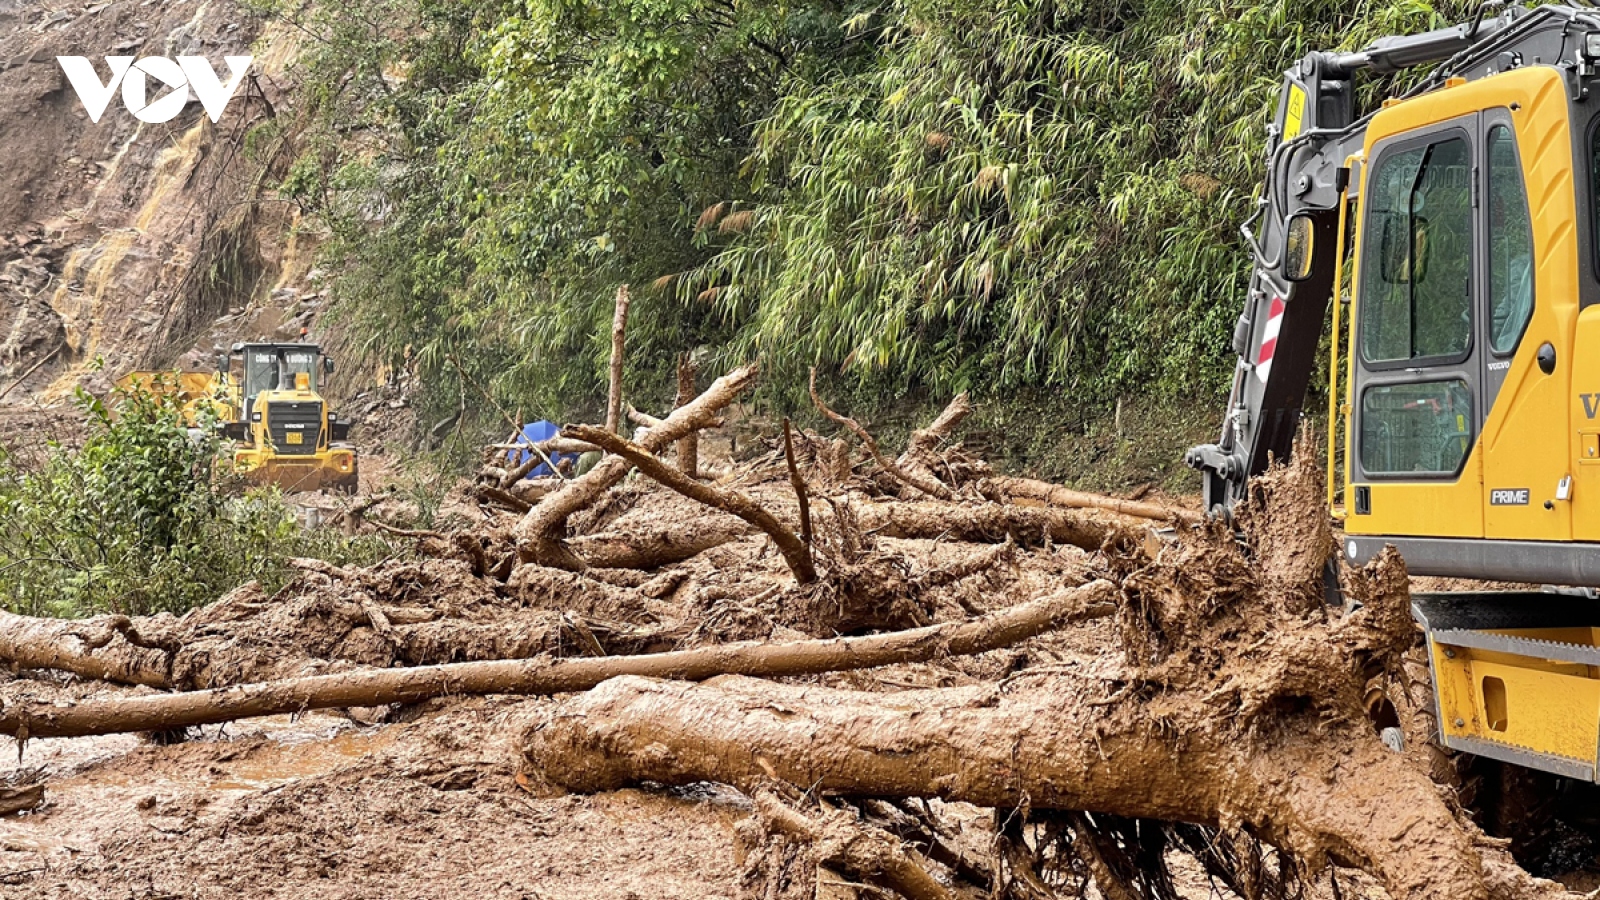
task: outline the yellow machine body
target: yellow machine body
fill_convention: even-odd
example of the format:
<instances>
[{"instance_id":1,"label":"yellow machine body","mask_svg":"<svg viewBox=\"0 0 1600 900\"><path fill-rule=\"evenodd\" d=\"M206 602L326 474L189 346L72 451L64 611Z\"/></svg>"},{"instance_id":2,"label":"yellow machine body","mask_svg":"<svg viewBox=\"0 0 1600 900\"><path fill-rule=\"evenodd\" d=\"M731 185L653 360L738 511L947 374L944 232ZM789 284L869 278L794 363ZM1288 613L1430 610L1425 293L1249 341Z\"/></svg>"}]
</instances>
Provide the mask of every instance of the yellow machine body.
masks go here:
<instances>
[{"instance_id":1,"label":"yellow machine body","mask_svg":"<svg viewBox=\"0 0 1600 900\"><path fill-rule=\"evenodd\" d=\"M1363 488L1371 499L1360 510L1348 509L1344 526L1350 535L1455 537L1549 541L1600 540L1600 459L1580 467L1582 440L1573 426L1573 380L1587 374L1600 391L1600 357L1579 352L1578 256L1572 144L1565 87L1556 69L1535 66L1440 90L1389 107L1376 114L1367 132L1364 159L1373 160L1383 144L1404 140L1427 128L1469 121L1490 110L1503 110L1513 128L1531 216L1533 290L1537 301L1514 353L1495 364L1507 364L1504 380L1480 427L1464 422L1466 460L1454 479L1360 481L1352 469L1360 453L1358 429L1346 427L1346 484ZM1358 276L1353 295L1348 338L1351 394L1347 409L1361 401L1354 394L1362 300ZM1358 228L1355 243L1355 270L1360 273L1376 239L1369 228ZM1527 503L1493 504L1490 490L1528 490ZM1545 344L1553 347L1558 364L1548 375L1540 370L1536 355ZM1600 352L1600 310L1589 310L1594 350ZM1562 498L1561 482L1570 475L1582 476L1569 484ZM1371 166L1361 166L1363 179L1371 174Z\"/></svg>"},{"instance_id":2,"label":"yellow machine body","mask_svg":"<svg viewBox=\"0 0 1600 900\"><path fill-rule=\"evenodd\" d=\"M264 392L256 397L256 407L265 411L259 420L246 422L248 439L235 450L235 469L253 483L274 484L290 492L330 489L354 492L358 482L357 453L353 447L332 445L329 415L320 395L307 388ZM299 408L321 408L320 427L288 427L276 430L272 410L284 406Z\"/></svg>"},{"instance_id":3,"label":"yellow machine body","mask_svg":"<svg viewBox=\"0 0 1600 900\"><path fill-rule=\"evenodd\" d=\"M1561 585L1600 585L1600 471L1600 306L1580 304L1581 265L1576 146L1568 85L1557 68L1533 65L1387 104L1370 122L1361 152L1352 158L1351 246L1339 248L1354 264L1337 277L1348 298L1348 330L1335 345L1335 369L1344 368L1343 399L1329 425L1329 455L1343 458L1343 504L1334 508L1345 527L1347 557L1359 564L1387 545L1397 546L1414 572ZM1590 597L1491 592L1413 597L1426 630L1443 745L1588 781L1600 780L1600 623ZM1473 346L1455 363L1380 368L1363 355L1368 322L1363 296L1384 253L1382 213L1362 208L1384 187L1374 182L1386 159L1416 147L1436 148L1457 136L1471 144L1470 160L1457 167L1472 179ZM1480 286L1494 224L1486 137L1495 128L1498 141L1511 134L1524 190L1531 244L1526 257L1534 302L1512 352L1490 353L1488 284ZM1387 472L1378 478L1362 470L1386 432L1364 415L1427 418L1440 447L1459 441L1460 464L1456 472ZM1364 392L1446 382L1458 378L1472 389L1473 404L1377 413ZM1423 252L1416 237L1401 261L1420 288ZM1424 175L1412 182L1413 204ZM1452 212L1433 210L1434 224Z\"/></svg>"},{"instance_id":4,"label":"yellow machine body","mask_svg":"<svg viewBox=\"0 0 1600 900\"><path fill-rule=\"evenodd\" d=\"M122 387L136 385L155 393L176 393L182 404L186 426L193 428L214 422L234 444L234 469L252 483L275 485L289 492L330 489L352 492L358 488L359 471L356 449L341 439L349 424L340 422L316 388L323 359L320 348L310 344L240 344L233 353L244 357L243 379L231 375L227 358L219 360L218 372L132 372L118 382Z\"/></svg>"}]
</instances>

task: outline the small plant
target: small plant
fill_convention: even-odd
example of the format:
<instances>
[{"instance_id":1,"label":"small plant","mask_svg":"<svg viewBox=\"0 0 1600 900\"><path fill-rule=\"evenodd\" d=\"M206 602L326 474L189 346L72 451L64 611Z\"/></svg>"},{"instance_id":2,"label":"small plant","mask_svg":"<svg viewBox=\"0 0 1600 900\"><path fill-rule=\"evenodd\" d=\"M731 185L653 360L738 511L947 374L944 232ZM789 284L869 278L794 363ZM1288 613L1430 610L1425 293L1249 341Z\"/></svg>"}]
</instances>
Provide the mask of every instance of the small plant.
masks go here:
<instances>
[{"instance_id":1,"label":"small plant","mask_svg":"<svg viewBox=\"0 0 1600 900\"><path fill-rule=\"evenodd\" d=\"M271 590L288 579L287 559L312 554L337 562L370 561L390 551L378 538L349 539L325 530L301 531L289 506L274 488L244 491L218 465L221 446L211 427L187 428L177 398L155 386L154 391L138 387L113 392L108 403L80 390L76 398L88 421L88 436L79 449L52 444L44 461L32 467L0 450L0 551L0 606L31 615L76 616L105 612L132 614L179 612L210 601L243 582L256 578Z\"/></svg>"}]
</instances>

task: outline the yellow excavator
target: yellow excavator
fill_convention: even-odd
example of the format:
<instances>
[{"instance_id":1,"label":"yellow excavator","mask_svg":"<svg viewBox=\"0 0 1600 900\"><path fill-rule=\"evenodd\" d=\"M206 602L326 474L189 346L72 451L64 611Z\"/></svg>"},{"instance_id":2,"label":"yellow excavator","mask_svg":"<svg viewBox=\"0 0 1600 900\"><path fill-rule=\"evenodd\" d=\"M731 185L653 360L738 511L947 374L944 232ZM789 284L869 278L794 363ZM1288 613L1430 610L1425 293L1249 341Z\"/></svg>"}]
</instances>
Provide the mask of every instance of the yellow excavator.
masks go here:
<instances>
[{"instance_id":1,"label":"yellow excavator","mask_svg":"<svg viewBox=\"0 0 1600 900\"><path fill-rule=\"evenodd\" d=\"M1344 529L1343 555L1357 566L1392 544L1413 573L1507 583L1507 590L1413 595L1414 613L1428 638L1441 745L1591 783L1600 781L1600 408L1600 10L1574 5L1506 8L1487 2L1467 24L1426 33L1383 38L1354 53L1312 52L1286 73L1268 140L1264 189L1242 232L1254 261L1245 307L1232 337L1238 364L1220 438L1190 450L1185 460L1202 473L1207 509L1224 518L1244 494L1247 479L1290 455L1324 330L1332 322L1327 421L1330 507ZM1359 77L1421 70L1416 86L1373 109L1356 108Z\"/></svg>"},{"instance_id":2,"label":"yellow excavator","mask_svg":"<svg viewBox=\"0 0 1600 900\"><path fill-rule=\"evenodd\" d=\"M277 485L286 491L313 491L326 488L353 493L357 489L359 473L356 449L347 441L351 422L331 411L319 391L319 379L333 372L334 363L316 344L302 343L239 343L228 354L219 354L215 372L180 372L174 382L171 373L133 372L118 383L177 393L188 428L201 428L207 419L216 422L224 438L234 443L234 469L253 483ZM239 375L234 374L234 359L239 360Z\"/></svg>"}]
</instances>

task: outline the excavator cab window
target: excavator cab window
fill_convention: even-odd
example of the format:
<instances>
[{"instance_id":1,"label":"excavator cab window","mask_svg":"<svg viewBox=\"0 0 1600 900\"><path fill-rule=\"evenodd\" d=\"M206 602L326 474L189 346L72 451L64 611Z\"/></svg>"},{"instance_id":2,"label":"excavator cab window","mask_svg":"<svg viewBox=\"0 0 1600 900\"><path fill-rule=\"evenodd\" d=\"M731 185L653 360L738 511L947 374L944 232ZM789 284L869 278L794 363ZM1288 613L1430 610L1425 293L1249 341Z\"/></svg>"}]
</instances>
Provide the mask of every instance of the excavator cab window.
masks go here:
<instances>
[{"instance_id":1,"label":"excavator cab window","mask_svg":"<svg viewBox=\"0 0 1600 900\"><path fill-rule=\"evenodd\" d=\"M1404 141L1379 154L1368 180L1366 227L1373 251L1362 267L1358 337L1365 378L1360 400L1358 457L1364 474L1402 478L1450 476L1458 472L1470 448L1476 425L1472 384L1451 372L1471 355L1473 322L1474 206L1472 147L1466 131L1449 127L1427 136Z\"/></svg>"},{"instance_id":2,"label":"excavator cab window","mask_svg":"<svg viewBox=\"0 0 1600 900\"><path fill-rule=\"evenodd\" d=\"M1465 380L1448 380L1374 386L1363 393L1362 406L1361 457L1366 471L1376 473L1452 474L1459 469L1471 444L1473 423L1471 393Z\"/></svg>"},{"instance_id":3,"label":"excavator cab window","mask_svg":"<svg viewBox=\"0 0 1600 900\"><path fill-rule=\"evenodd\" d=\"M1373 189L1369 201L1379 233L1379 265L1369 266L1363 289L1362 353L1369 363L1411 364L1418 360L1457 357L1467 352L1471 338L1472 199L1470 153L1465 136L1447 136L1435 142L1389 154L1379 162L1372 176Z\"/></svg>"},{"instance_id":4,"label":"excavator cab window","mask_svg":"<svg viewBox=\"0 0 1600 900\"><path fill-rule=\"evenodd\" d=\"M1506 125L1496 124L1489 129L1487 141L1488 171L1488 289L1490 316L1489 345L1494 355L1503 356L1514 352L1533 311L1534 293L1532 270L1532 233L1525 186L1512 132Z\"/></svg>"}]
</instances>

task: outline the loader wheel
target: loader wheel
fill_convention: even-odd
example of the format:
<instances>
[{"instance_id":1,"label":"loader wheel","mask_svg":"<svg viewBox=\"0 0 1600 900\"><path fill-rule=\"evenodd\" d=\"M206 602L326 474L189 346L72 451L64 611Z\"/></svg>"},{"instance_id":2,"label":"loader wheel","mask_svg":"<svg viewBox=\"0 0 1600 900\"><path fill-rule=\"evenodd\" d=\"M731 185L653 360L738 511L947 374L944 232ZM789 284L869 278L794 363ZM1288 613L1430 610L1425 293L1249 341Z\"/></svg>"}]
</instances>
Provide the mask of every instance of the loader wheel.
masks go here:
<instances>
[{"instance_id":1,"label":"loader wheel","mask_svg":"<svg viewBox=\"0 0 1600 900\"><path fill-rule=\"evenodd\" d=\"M1600 821L1596 821L1593 808L1600 794L1595 785L1490 759L1461 754L1456 757L1457 769L1472 788L1470 799L1463 802L1486 833L1511 840L1510 851L1519 864L1536 876L1553 878L1585 866L1594 859L1600 832Z\"/></svg>"},{"instance_id":2,"label":"loader wheel","mask_svg":"<svg viewBox=\"0 0 1600 900\"><path fill-rule=\"evenodd\" d=\"M359 489L359 464L352 466L352 471L346 476L340 478L334 485L335 490L349 495L353 495L357 493Z\"/></svg>"},{"instance_id":3,"label":"loader wheel","mask_svg":"<svg viewBox=\"0 0 1600 900\"><path fill-rule=\"evenodd\" d=\"M1519 864L1537 876L1552 877L1574 871L1593 859L1600 833L1600 787L1500 761L1446 749L1437 740L1438 731L1426 654L1420 643L1402 658L1401 671L1374 678L1365 702L1374 726L1392 749L1396 749L1385 732L1388 727L1403 733L1403 754L1414 765L1425 770L1434 782L1452 791L1457 802L1488 835L1511 839L1510 851Z\"/></svg>"}]
</instances>

